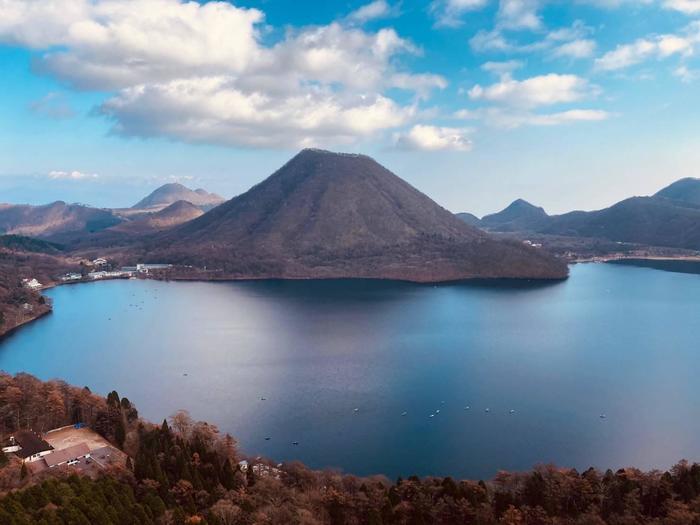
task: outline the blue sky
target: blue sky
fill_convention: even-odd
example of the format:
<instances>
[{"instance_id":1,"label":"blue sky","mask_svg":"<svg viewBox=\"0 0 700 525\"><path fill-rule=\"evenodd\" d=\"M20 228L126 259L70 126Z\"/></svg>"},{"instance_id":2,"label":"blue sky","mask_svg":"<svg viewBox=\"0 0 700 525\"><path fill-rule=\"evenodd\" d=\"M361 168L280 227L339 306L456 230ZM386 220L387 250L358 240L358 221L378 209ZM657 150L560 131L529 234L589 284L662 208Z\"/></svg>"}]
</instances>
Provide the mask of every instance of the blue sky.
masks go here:
<instances>
[{"instance_id":1,"label":"blue sky","mask_svg":"<svg viewBox=\"0 0 700 525\"><path fill-rule=\"evenodd\" d=\"M187 2L180 0L2 0L0 4L0 201L42 203L58 199L102 206L127 206L163 182L176 181L234 197L271 173L299 149L308 146L367 153L452 211L492 212L520 196L553 212L601 208L629 195L646 195L681 177L700 175L700 0L557 0L295 1Z\"/></svg>"}]
</instances>

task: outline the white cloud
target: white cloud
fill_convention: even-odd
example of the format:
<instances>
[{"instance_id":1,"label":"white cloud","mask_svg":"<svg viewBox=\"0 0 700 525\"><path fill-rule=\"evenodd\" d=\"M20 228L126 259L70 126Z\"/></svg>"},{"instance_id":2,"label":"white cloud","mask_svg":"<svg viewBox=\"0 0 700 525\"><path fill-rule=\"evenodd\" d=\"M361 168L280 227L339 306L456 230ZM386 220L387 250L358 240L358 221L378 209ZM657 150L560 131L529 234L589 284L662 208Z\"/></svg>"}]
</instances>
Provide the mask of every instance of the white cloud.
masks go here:
<instances>
[{"instance_id":1,"label":"white cloud","mask_svg":"<svg viewBox=\"0 0 700 525\"><path fill-rule=\"evenodd\" d=\"M700 71L689 69L686 65L682 65L673 70L673 74L683 82L686 83L692 83L700 77Z\"/></svg>"},{"instance_id":2,"label":"white cloud","mask_svg":"<svg viewBox=\"0 0 700 525\"><path fill-rule=\"evenodd\" d=\"M524 44L507 36L507 30L499 26L491 30L479 30L470 40L470 46L474 51L482 53L492 52L499 53L529 53L549 51L550 56L556 57L581 58L587 58L596 47L596 43L589 37L593 33L593 29L580 20L575 20L571 26L563 27L546 32L543 36L534 40L528 39Z\"/></svg>"},{"instance_id":3,"label":"white cloud","mask_svg":"<svg viewBox=\"0 0 700 525\"><path fill-rule=\"evenodd\" d=\"M532 125L543 126L550 126L578 122L594 122L606 120L610 117L609 113L601 110L587 109L573 109L566 111L548 114L536 114L530 115L525 123Z\"/></svg>"},{"instance_id":4,"label":"white cloud","mask_svg":"<svg viewBox=\"0 0 700 525\"><path fill-rule=\"evenodd\" d=\"M577 123L578 122L596 122L607 120L611 115L607 111L592 109L574 109L552 113L535 113L530 111L510 108L490 107L473 110L462 109L454 114L455 118L463 120L481 120L491 127L509 129L513 129L525 126L552 126Z\"/></svg>"},{"instance_id":5,"label":"white cloud","mask_svg":"<svg viewBox=\"0 0 700 525\"><path fill-rule=\"evenodd\" d=\"M402 54L420 54L420 49L388 27L372 33L342 22L288 31L284 37L272 45L265 45L259 33L265 18L260 10L237 7L226 1L199 2L177 0L0 0L3 12L0 22L0 42L12 42L39 51L38 67L77 88L113 92L99 110L113 121L113 132L137 136L163 136L186 141L266 147L348 143L403 124L415 114L417 101L427 99L432 89L442 89L448 84L443 77L429 73L416 74L399 68L396 58ZM382 16L392 9L388 3L380 1L365 5L347 17L358 22ZM386 92L394 87L416 93L416 99L409 105L398 104Z\"/></svg>"},{"instance_id":6,"label":"white cloud","mask_svg":"<svg viewBox=\"0 0 700 525\"><path fill-rule=\"evenodd\" d=\"M143 137L163 136L195 143L212 143L258 147L294 146L301 147L347 143L385 129L402 126L413 113L412 108L403 108L385 96L340 95L325 89L271 96L258 92L250 92L240 89L235 80L228 77L209 77L174 81L166 83L128 88L102 105L101 112L114 120L116 133Z\"/></svg>"},{"instance_id":7,"label":"white cloud","mask_svg":"<svg viewBox=\"0 0 700 525\"><path fill-rule=\"evenodd\" d=\"M468 128L439 127L430 125L415 125L408 132L395 135L395 143L400 149L427 151L458 151L463 152L470 151L473 145L468 136L472 131Z\"/></svg>"},{"instance_id":8,"label":"white cloud","mask_svg":"<svg viewBox=\"0 0 700 525\"><path fill-rule=\"evenodd\" d=\"M596 42L589 39L578 39L561 45L555 48L552 52L552 56L556 58L566 58L581 59L588 58L594 55L596 48Z\"/></svg>"},{"instance_id":9,"label":"white cloud","mask_svg":"<svg viewBox=\"0 0 700 525\"><path fill-rule=\"evenodd\" d=\"M93 180L98 178L100 175L92 173L94 174L85 173L78 171L63 171L55 170L48 173L48 177L55 180L57 179L72 180L76 181L79 180Z\"/></svg>"},{"instance_id":10,"label":"white cloud","mask_svg":"<svg viewBox=\"0 0 700 525\"><path fill-rule=\"evenodd\" d=\"M350 13L347 17L349 21L362 24L372 20L391 17L396 15L398 10L392 6L385 0L376 0L365 5Z\"/></svg>"},{"instance_id":11,"label":"white cloud","mask_svg":"<svg viewBox=\"0 0 700 525\"><path fill-rule=\"evenodd\" d=\"M433 0L430 5L429 11L436 17L436 25L447 27L460 27L463 23L462 17L466 12L479 10L487 5L490 0Z\"/></svg>"},{"instance_id":12,"label":"white cloud","mask_svg":"<svg viewBox=\"0 0 700 525\"><path fill-rule=\"evenodd\" d=\"M607 71L612 71L626 68L643 62L651 58L663 59L673 55L689 56L693 54L695 49L700 43L700 23L696 22L686 27L683 33L658 35L639 39L632 43L619 45L613 50L606 53L595 61L597 69Z\"/></svg>"},{"instance_id":13,"label":"white cloud","mask_svg":"<svg viewBox=\"0 0 700 525\"><path fill-rule=\"evenodd\" d=\"M499 9L497 17L497 24L499 28L511 30L540 30L543 26L542 21L537 12L541 5L541 0L500 0Z\"/></svg>"},{"instance_id":14,"label":"white cloud","mask_svg":"<svg viewBox=\"0 0 700 525\"><path fill-rule=\"evenodd\" d=\"M428 74L415 74L397 73L388 78L388 86L414 92L421 98L426 99L433 90L438 89L445 89L448 85L446 80L442 77L438 75Z\"/></svg>"},{"instance_id":15,"label":"white cloud","mask_svg":"<svg viewBox=\"0 0 700 525\"><path fill-rule=\"evenodd\" d=\"M691 15L700 14L700 0L665 0L664 5L669 9L675 10Z\"/></svg>"},{"instance_id":16,"label":"white cloud","mask_svg":"<svg viewBox=\"0 0 700 525\"><path fill-rule=\"evenodd\" d=\"M505 78L499 82L486 87L476 84L468 93L471 100L492 102L515 107L529 108L577 101L596 93L596 88L590 85L588 81L575 75L548 74L529 78L521 81Z\"/></svg>"},{"instance_id":17,"label":"white cloud","mask_svg":"<svg viewBox=\"0 0 700 525\"><path fill-rule=\"evenodd\" d=\"M513 52L518 51L518 46L509 41L500 30L493 29L495 30L479 30L469 41L470 46L474 51L483 53L486 52Z\"/></svg>"},{"instance_id":18,"label":"white cloud","mask_svg":"<svg viewBox=\"0 0 700 525\"><path fill-rule=\"evenodd\" d=\"M521 61L517 60L510 60L501 62L490 61L485 63L481 66L483 70L501 77L505 76L509 76L515 71L522 68L525 64Z\"/></svg>"},{"instance_id":19,"label":"white cloud","mask_svg":"<svg viewBox=\"0 0 700 525\"><path fill-rule=\"evenodd\" d=\"M263 15L259 10L238 8L226 2L211 2L203 4L173 0L58 0L49 2L42 0L4 0L3 15L0 19L0 40L9 41L40 50L51 50L42 56L41 65L45 70L81 87L112 89L147 81L161 81L179 77L185 74L205 74L215 72L241 72L259 58L260 50L257 40L257 25L263 21Z\"/></svg>"}]
</instances>

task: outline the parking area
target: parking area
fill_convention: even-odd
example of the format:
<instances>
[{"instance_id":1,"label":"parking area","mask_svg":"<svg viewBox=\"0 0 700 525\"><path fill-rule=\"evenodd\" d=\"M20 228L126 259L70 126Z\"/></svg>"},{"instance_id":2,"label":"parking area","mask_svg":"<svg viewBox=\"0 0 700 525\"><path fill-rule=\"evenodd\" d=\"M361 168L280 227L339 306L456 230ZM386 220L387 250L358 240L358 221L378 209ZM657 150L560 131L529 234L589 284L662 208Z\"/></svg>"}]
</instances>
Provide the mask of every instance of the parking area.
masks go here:
<instances>
[{"instance_id":1,"label":"parking area","mask_svg":"<svg viewBox=\"0 0 700 525\"><path fill-rule=\"evenodd\" d=\"M110 445L91 451L91 459L101 467L104 468L115 465L122 466L126 465L126 454Z\"/></svg>"},{"instance_id":2,"label":"parking area","mask_svg":"<svg viewBox=\"0 0 700 525\"><path fill-rule=\"evenodd\" d=\"M111 446L107 440L92 430L86 427L80 428L76 428L71 426L48 432L44 437L45 441L49 443L55 450L62 450L80 443L85 443L91 451L108 446Z\"/></svg>"}]
</instances>

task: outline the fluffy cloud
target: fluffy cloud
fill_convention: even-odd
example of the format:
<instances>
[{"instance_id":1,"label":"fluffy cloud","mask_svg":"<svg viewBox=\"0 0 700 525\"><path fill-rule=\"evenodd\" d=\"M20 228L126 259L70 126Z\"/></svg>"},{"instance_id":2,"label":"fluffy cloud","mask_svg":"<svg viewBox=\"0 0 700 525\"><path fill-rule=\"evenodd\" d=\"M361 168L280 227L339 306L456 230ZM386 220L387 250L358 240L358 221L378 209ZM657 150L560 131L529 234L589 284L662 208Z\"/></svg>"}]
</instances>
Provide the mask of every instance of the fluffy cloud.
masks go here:
<instances>
[{"instance_id":1,"label":"fluffy cloud","mask_svg":"<svg viewBox=\"0 0 700 525\"><path fill-rule=\"evenodd\" d=\"M540 7L542 2L539 0L501 0L497 17L497 24L499 28L513 30L537 30L541 29L543 25L540 17L537 12Z\"/></svg>"},{"instance_id":2,"label":"fluffy cloud","mask_svg":"<svg viewBox=\"0 0 700 525\"><path fill-rule=\"evenodd\" d=\"M687 27L683 33L658 35L653 37L639 39L632 43L619 45L613 50L608 52L596 60L596 67L601 70L612 71L626 68L643 62L651 58L663 59L673 55L689 56L693 54L695 49L700 43L700 22L695 22Z\"/></svg>"},{"instance_id":3,"label":"fluffy cloud","mask_svg":"<svg viewBox=\"0 0 700 525\"><path fill-rule=\"evenodd\" d=\"M211 2L204 4L174 0L60 0L48 2L41 0L4 0L3 15L0 19L0 39L42 50L50 50L41 58L41 68L83 88L112 89L149 81L161 81L187 75L220 72L241 72L260 57L256 26L264 19L259 10L237 8L226 2Z\"/></svg>"},{"instance_id":4,"label":"fluffy cloud","mask_svg":"<svg viewBox=\"0 0 700 525\"><path fill-rule=\"evenodd\" d=\"M92 173L94 174L85 173L78 171L63 171L55 170L48 173L48 177L51 179L58 180L58 179L78 181L79 180L93 180L98 178L100 175Z\"/></svg>"},{"instance_id":5,"label":"fluffy cloud","mask_svg":"<svg viewBox=\"0 0 700 525\"><path fill-rule=\"evenodd\" d=\"M128 88L102 105L101 112L114 120L114 131L120 134L146 137L163 136L195 143L213 143L259 147L291 146L296 147L350 143L358 137L368 136L384 129L400 126L412 115L412 108L402 108L390 99L383 96L340 95L328 90L321 89L305 92L270 95L242 90L234 79L227 77L208 77Z\"/></svg>"},{"instance_id":6,"label":"fluffy cloud","mask_svg":"<svg viewBox=\"0 0 700 525\"><path fill-rule=\"evenodd\" d=\"M472 142L468 136L472 130L468 128L439 127L430 125L415 125L408 132L395 135L395 141L398 148L410 150L431 151L458 151L465 152L472 150Z\"/></svg>"},{"instance_id":7,"label":"fluffy cloud","mask_svg":"<svg viewBox=\"0 0 700 525\"><path fill-rule=\"evenodd\" d=\"M700 14L700 0L665 0L664 4L667 8L675 10L691 15Z\"/></svg>"},{"instance_id":8,"label":"fluffy cloud","mask_svg":"<svg viewBox=\"0 0 700 525\"><path fill-rule=\"evenodd\" d=\"M591 86L588 81L575 75L549 74L530 78L520 81L507 77L495 84L484 87L478 84L468 91L470 99L477 101L484 101L502 104L515 107L527 108L573 102L578 101L596 92L596 88Z\"/></svg>"},{"instance_id":9,"label":"fluffy cloud","mask_svg":"<svg viewBox=\"0 0 700 525\"><path fill-rule=\"evenodd\" d=\"M476 85L467 92L471 101L488 103L487 107L479 107L475 109L463 109L453 114L454 118L465 120L479 120L493 127L512 129L527 125L536 126L552 126L580 122L602 121L610 117L609 113L598 109L585 109L575 108L549 113L536 112L538 108L574 103L596 96L599 92L599 88L591 84L585 79L575 75L548 74L520 80L512 79L509 67L488 63L481 67L500 73L500 81L487 86Z\"/></svg>"},{"instance_id":10,"label":"fluffy cloud","mask_svg":"<svg viewBox=\"0 0 700 525\"><path fill-rule=\"evenodd\" d=\"M376 0L361 7L349 14L347 18L349 21L362 24L372 20L393 16L397 13L397 9L389 4L386 0Z\"/></svg>"},{"instance_id":11,"label":"fluffy cloud","mask_svg":"<svg viewBox=\"0 0 700 525\"><path fill-rule=\"evenodd\" d=\"M237 7L225 1L143 0L1 0L3 15L0 19L0 40L36 49L38 68L80 89L105 91L111 94L98 110L112 120L116 133L140 136L164 136L179 140L262 147L293 146L350 142L403 124L415 111L414 105L400 105L386 93L391 89L408 90L419 100L427 98L432 90L446 87L446 79L429 73L415 74L398 69L397 57L402 54L421 54L419 49L390 28L368 33L347 21L290 31L273 45L264 45L260 33L264 17L262 11ZM359 23L385 15L393 8L381 0L365 5L344 19Z\"/></svg>"}]
</instances>

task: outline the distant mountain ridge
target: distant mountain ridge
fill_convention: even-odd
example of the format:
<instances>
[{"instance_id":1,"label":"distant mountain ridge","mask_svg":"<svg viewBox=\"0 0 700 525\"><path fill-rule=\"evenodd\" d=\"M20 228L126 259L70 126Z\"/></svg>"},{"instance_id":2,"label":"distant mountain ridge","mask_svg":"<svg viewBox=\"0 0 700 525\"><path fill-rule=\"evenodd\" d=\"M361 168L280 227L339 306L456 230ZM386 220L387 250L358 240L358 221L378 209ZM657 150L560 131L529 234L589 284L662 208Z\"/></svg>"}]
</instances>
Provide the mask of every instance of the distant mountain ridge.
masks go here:
<instances>
[{"instance_id":1,"label":"distant mountain ridge","mask_svg":"<svg viewBox=\"0 0 700 525\"><path fill-rule=\"evenodd\" d=\"M196 218L204 214L201 208L187 201L180 200L175 202L164 208L156 212L143 214L138 216L132 220L123 222L108 229L108 231L135 234L151 232L170 228Z\"/></svg>"},{"instance_id":2,"label":"distant mountain ridge","mask_svg":"<svg viewBox=\"0 0 700 525\"><path fill-rule=\"evenodd\" d=\"M700 205L700 179L696 178L685 178L679 180L664 188L655 194L656 197L661 197L697 205Z\"/></svg>"},{"instance_id":3,"label":"distant mountain ridge","mask_svg":"<svg viewBox=\"0 0 700 525\"><path fill-rule=\"evenodd\" d=\"M61 200L49 204L40 206L5 204L0 204L0 233L21 235L33 237L48 238L58 234L101 231L120 222L119 218L110 210L96 208L75 204L67 204Z\"/></svg>"},{"instance_id":4,"label":"distant mountain ridge","mask_svg":"<svg viewBox=\"0 0 700 525\"><path fill-rule=\"evenodd\" d=\"M675 182L649 197L630 197L607 208L595 211L577 211L550 216L545 211L522 200L517 200L501 212L483 217L478 225L484 229L496 232L529 232L548 235L603 239L611 241L684 249L700 250L700 179L686 178Z\"/></svg>"},{"instance_id":5,"label":"distant mountain ridge","mask_svg":"<svg viewBox=\"0 0 700 525\"><path fill-rule=\"evenodd\" d=\"M165 184L137 203L138 208L121 209L97 208L81 204L69 204L59 201L44 205L12 204L0 204L0 234L24 236L50 240L62 243L72 244L106 231L126 233L146 233L168 228L194 218L224 201L222 197L201 189L191 190L179 184Z\"/></svg>"},{"instance_id":6,"label":"distant mountain ridge","mask_svg":"<svg viewBox=\"0 0 700 525\"><path fill-rule=\"evenodd\" d=\"M132 209L140 209L163 208L179 201L185 201L200 207L213 207L225 201L225 198L200 188L192 190L179 183L168 183L159 187L133 206Z\"/></svg>"},{"instance_id":7,"label":"distant mountain ridge","mask_svg":"<svg viewBox=\"0 0 700 525\"><path fill-rule=\"evenodd\" d=\"M143 248L143 255L156 260L219 268L224 275L235 277L326 278L345 277L386 278L426 281L505 277L520 278L564 278L567 274L566 266L547 254L515 242L501 241L469 226L369 157L355 154L340 154L319 150L303 150L267 179L243 194L217 207L200 217L153 238Z\"/></svg>"},{"instance_id":8,"label":"distant mountain ridge","mask_svg":"<svg viewBox=\"0 0 700 525\"><path fill-rule=\"evenodd\" d=\"M537 226L547 219L548 215L543 208L537 207L522 199L517 199L502 211L494 214L484 216L481 220L480 225L487 228L492 227L497 227L499 231L512 231L527 230Z\"/></svg>"}]
</instances>

